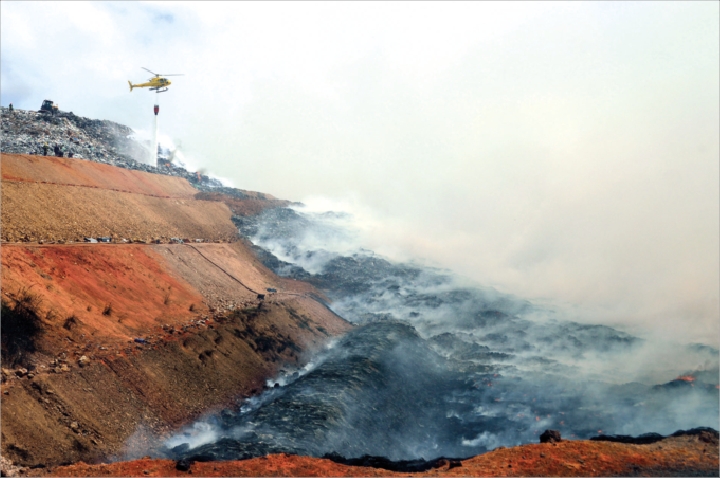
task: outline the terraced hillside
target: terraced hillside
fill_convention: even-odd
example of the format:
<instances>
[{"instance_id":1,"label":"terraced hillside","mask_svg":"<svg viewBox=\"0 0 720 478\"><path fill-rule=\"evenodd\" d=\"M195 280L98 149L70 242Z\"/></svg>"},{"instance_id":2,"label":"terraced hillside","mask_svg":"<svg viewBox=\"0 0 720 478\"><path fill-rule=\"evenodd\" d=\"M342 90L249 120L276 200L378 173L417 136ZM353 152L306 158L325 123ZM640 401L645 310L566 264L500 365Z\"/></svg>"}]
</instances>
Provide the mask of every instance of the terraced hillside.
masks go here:
<instances>
[{"instance_id":1,"label":"terraced hillside","mask_svg":"<svg viewBox=\"0 0 720 478\"><path fill-rule=\"evenodd\" d=\"M307 352L321 346L328 337L348 329L349 324L332 313L320 300L322 296L309 285L277 277L257 261L237 235L226 199L237 213L243 213L243 198L215 195L210 201L195 199L196 190L183 179L123 169L82 160L6 154L2 155L2 399L2 457L25 467L133 456L133 446L147 449L141 437L156 437L215 407L228 406L262 389L265 379L283 368L302 366ZM247 195L250 209L275 206L279 201L259 195ZM112 236L110 244L78 243L85 237ZM204 243L168 244L170 237L202 239ZM122 239L141 241L148 244L121 243Z\"/></svg>"},{"instance_id":2,"label":"terraced hillside","mask_svg":"<svg viewBox=\"0 0 720 478\"><path fill-rule=\"evenodd\" d=\"M221 201L200 201L195 198L197 191L185 179L119 168L83 160L27 155L2 154L2 240L8 242L37 242L82 241L84 237L111 237L116 241L167 241L173 237L214 242L236 240L237 232L230 219L233 212Z\"/></svg>"}]
</instances>

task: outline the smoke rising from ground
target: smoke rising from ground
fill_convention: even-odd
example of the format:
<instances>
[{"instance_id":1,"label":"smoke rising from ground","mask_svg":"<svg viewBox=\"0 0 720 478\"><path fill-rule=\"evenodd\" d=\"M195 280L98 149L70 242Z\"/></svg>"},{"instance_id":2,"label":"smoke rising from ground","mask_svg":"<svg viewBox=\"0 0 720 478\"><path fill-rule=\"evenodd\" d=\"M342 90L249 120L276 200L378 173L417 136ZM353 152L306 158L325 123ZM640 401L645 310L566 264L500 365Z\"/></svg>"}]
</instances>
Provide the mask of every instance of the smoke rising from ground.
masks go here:
<instances>
[{"instance_id":1,"label":"smoke rising from ground","mask_svg":"<svg viewBox=\"0 0 720 478\"><path fill-rule=\"evenodd\" d=\"M577 320L653 328L694 341L718 340L720 241L718 170L719 143L718 4L714 2L556 3L447 2L266 4L262 3L60 3L3 2L0 96L20 109L37 109L45 97L82 116L110 119L141 130L151 128L153 96L161 96L161 131L182 142L186 154L215 175L230 178L237 187L271 193L280 198L299 201L313 193L335 198L355 197L382 218L385 247L428 260L504 292L573 309ZM128 92L127 82L148 79L143 66L162 73L178 73L168 93Z\"/></svg>"},{"instance_id":2,"label":"smoke rising from ground","mask_svg":"<svg viewBox=\"0 0 720 478\"><path fill-rule=\"evenodd\" d=\"M286 264L275 264L276 270L287 275L298 273L304 278L302 271L292 271L295 265L312 274L321 276L314 279L317 284L334 293L332 307L342 316L359 324L378 316L410 321L419 331L456 333L461 328L475 325L466 318L489 308L512 317L522 317L524 329L536 328L539 335L550 336L557 331L558 324L573 323L575 309L548 303L537 303L505 294L467 279L460 278L449 270L434 268L412 261L399 264L375 251L383 248L382 221L372 217L367 209L360 209L360 214L354 214L346 207L344 212L328 211L323 207L337 205L326 199L315 199L310 204L287 209L271 210L241 226L241 232ZM627 370L637 368L638 377L650 371L653 362L665 371L673 364L673 373L696 367L702 368L704 361L715 362L717 350L713 336L705 337L705 345L676 346L683 341L673 340L651 327L633 331L644 340L635 341L633 366L611 357L602 357L602 363L591 368L600 370L620 366ZM600 334L613 329L598 325L586 328ZM586 326L575 323L575 334ZM402 260L408 257L398 253L393 259ZM689 355L693 357L689 362L684 359Z\"/></svg>"},{"instance_id":3,"label":"smoke rising from ground","mask_svg":"<svg viewBox=\"0 0 720 478\"><path fill-rule=\"evenodd\" d=\"M302 208L269 210L238 222L241 232L251 238L262 261L281 275L310 281L328 293L334 311L358 326L326 347L304 370L287 372L267 383L273 388L237 407L209 417L170 439L158 453L165 456L199 459L241 459L280 451L315 456L337 453L349 459L367 454L396 460L433 459L441 456L466 457L494 448L536 441L545 428L559 429L566 438L587 438L601 434L671 433L679 429L718 425L718 349L705 344L658 343L653 336L639 337L604 325L581 323L522 299L457 280L450 271L412 263L394 262L363 248L351 215L326 211L303 212ZM655 361L662 350L669 360Z\"/></svg>"}]
</instances>

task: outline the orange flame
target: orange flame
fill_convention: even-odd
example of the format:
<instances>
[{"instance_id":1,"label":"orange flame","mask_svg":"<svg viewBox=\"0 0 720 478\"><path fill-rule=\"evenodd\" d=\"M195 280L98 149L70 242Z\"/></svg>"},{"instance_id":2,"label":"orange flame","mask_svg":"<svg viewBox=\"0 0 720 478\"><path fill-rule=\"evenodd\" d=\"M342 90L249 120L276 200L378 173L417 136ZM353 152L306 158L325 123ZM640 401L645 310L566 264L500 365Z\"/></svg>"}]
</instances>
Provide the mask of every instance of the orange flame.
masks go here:
<instances>
[{"instance_id":1,"label":"orange flame","mask_svg":"<svg viewBox=\"0 0 720 478\"><path fill-rule=\"evenodd\" d=\"M683 375L678 377L674 380L678 381L693 382L695 381L695 377L691 375Z\"/></svg>"}]
</instances>

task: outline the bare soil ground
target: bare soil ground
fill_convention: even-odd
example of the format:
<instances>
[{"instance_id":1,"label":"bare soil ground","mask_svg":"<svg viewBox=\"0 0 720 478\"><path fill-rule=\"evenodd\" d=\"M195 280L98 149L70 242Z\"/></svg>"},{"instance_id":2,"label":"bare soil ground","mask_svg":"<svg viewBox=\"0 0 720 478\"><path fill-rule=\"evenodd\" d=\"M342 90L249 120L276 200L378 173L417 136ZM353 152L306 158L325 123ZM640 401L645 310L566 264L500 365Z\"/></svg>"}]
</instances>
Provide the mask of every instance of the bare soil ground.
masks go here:
<instances>
[{"instance_id":1,"label":"bare soil ground","mask_svg":"<svg viewBox=\"0 0 720 478\"><path fill-rule=\"evenodd\" d=\"M46 341L45 348L64 348L68 336L77 340L82 336L101 345L123 343L137 336L149 333L149 329L168 323L173 325L185 322L208 309L203 306L203 296L185 281L168 273L148 245L81 245L72 246L4 245L2 249L2 274L3 296L10 298L26 290L40 299L39 311L44 319L42 341ZM75 317L71 323L65 324L68 317ZM195 304L196 311L189 311L191 304Z\"/></svg>"},{"instance_id":2,"label":"bare soil ground","mask_svg":"<svg viewBox=\"0 0 720 478\"><path fill-rule=\"evenodd\" d=\"M1 237L4 242L33 242L82 241L84 237L111 237L116 240L122 239L149 242L156 239L167 243L170 238L199 239L207 241L233 241L238 239L237 230L230 220L232 214L244 215L258 212L267 207L275 207L288 204L269 195L243 191L243 198L216 193L198 192L185 179L124 169L79 159L12 154L3 154L1 163L2 177L2 230Z\"/></svg>"},{"instance_id":3,"label":"bare soil ground","mask_svg":"<svg viewBox=\"0 0 720 478\"><path fill-rule=\"evenodd\" d=\"M237 230L230 221L231 212L223 203L181 198L168 198L82 187L4 181L2 185L2 239L7 242L68 241L82 241L84 237L111 237L115 240L122 239L148 241L161 238L166 242L173 237L193 240L198 238L209 241L221 241L237 240Z\"/></svg>"},{"instance_id":4,"label":"bare soil ground","mask_svg":"<svg viewBox=\"0 0 720 478\"><path fill-rule=\"evenodd\" d=\"M319 295L306 285L297 288L273 277L260 263L244 262L250 256L241 243L185 245L5 245L2 249L3 298L10 304L24 291L36 295L40 330L33 339L33 349L14 354L4 353L2 395L2 455L21 465L55 464L117 456L139 456L161 435L213 408L236 405L236 400L261 391L264 380L283 367L299 367L305 363L307 353L321 346L329 335L343 332L351 326L313 298ZM260 289L266 286L279 289L262 302L247 288ZM29 373L16 374L18 367L27 368Z\"/></svg>"},{"instance_id":5,"label":"bare soil ground","mask_svg":"<svg viewBox=\"0 0 720 478\"><path fill-rule=\"evenodd\" d=\"M329 335L347 330L350 326L317 300L322 296L309 285L278 278L255 259L242 241L232 243L172 244L70 244L4 243L2 249L3 344L2 355L2 458L23 466L58 464L121 457L140 457L164 434L212 409L235 406L241 398L260 392L265 380L282 368L304 365L306 353L322 345ZM230 220L232 213L223 202L194 200L196 192L184 179L126 170L76 159L3 154L2 163L2 233L4 240L76 240L89 235L147 239L176 237L237 241L237 230ZM254 208L261 197L252 198Z\"/></svg>"},{"instance_id":6,"label":"bare soil ground","mask_svg":"<svg viewBox=\"0 0 720 478\"><path fill-rule=\"evenodd\" d=\"M328 460L282 454L242 461L192 463L188 471L178 470L175 461L146 459L119 463L93 465L81 464L42 470L29 470L28 476L401 476L718 476L718 446L695 437L668 438L652 445L639 445L586 441L565 441L558 443L532 444L497 450L462 461L447 461L437 468L418 473L394 472L382 469L341 465Z\"/></svg>"},{"instance_id":7,"label":"bare soil ground","mask_svg":"<svg viewBox=\"0 0 720 478\"><path fill-rule=\"evenodd\" d=\"M2 181L9 181L69 185L164 197L176 197L191 198L198 192L185 179L119 168L86 160L48 156L24 155L3 153L2 158Z\"/></svg>"}]
</instances>

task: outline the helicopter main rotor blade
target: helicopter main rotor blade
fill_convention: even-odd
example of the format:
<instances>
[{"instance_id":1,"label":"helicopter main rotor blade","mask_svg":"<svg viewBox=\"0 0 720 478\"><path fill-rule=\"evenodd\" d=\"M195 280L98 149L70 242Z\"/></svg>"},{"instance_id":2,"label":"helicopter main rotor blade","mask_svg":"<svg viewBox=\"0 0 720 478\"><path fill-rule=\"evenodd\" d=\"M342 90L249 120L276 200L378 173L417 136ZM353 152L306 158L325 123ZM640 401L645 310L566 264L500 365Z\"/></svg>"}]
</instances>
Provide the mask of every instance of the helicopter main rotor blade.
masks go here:
<instances>
[{"instance_id":1,"label":"helicopter main rotor blade","mask_svg":"<svg viewBox=\"0 0 720 478\"><path fill-rule=\"evenodd\" d=\"M169 76L184 76L184 74L161 74L158 76L164 76L162 77Z\"/></svg>"},{"instance_id":2,"label":"helicopter main rotor blade","mask_svg":"<svg viewBox=\"0 0 720 478\"><path fill-rule=\"evenodd\" d=\"M160 76L157 74L156 74L150 70L144 67L140 67L143 69L144 69L152 74L156 76Z\"/></svg>"}]
</instances>

